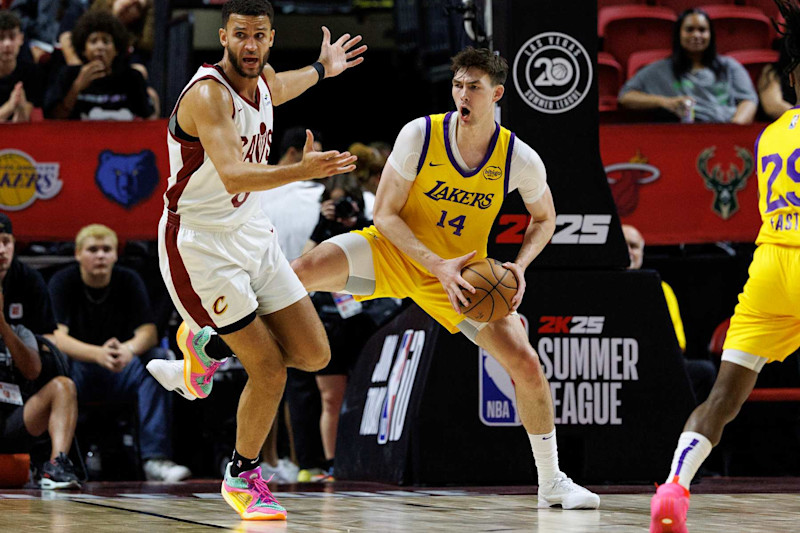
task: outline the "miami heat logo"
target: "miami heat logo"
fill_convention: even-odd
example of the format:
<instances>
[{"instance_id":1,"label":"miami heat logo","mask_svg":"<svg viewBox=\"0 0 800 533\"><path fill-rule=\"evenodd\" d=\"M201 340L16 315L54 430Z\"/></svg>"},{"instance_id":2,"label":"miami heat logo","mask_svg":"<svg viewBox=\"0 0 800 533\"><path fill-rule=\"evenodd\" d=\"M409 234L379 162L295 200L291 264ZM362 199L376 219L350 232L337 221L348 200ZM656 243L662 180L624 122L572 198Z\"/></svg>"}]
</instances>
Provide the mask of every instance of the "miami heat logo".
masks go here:
<instances>
[{"instance_id":1,"label":"miami heat logo","mask_svg":"<svg viewBox=\"0 0 800 533\"><path fill-rule=\"evenodd\" d=\"M228 304L224 303L225 299L225 296L221 296L214 301L213 308L215 314L220 315L224 313L228 309Z\"/></svg>"},{"instance_id":2,"label":"miami heat logo","mask_svg":"<svg viewBox=\"0 0 800 533\"><path fill-rule=\"evenodd\" d=\"M620 217L628 216L636 210L639 200L639 191L640 187L658 180L660 176L660 171L657 167L647 164L648 160L638 150L630 162L613 164L605 167L608 182Z\"/></svg>"}]
</instances>

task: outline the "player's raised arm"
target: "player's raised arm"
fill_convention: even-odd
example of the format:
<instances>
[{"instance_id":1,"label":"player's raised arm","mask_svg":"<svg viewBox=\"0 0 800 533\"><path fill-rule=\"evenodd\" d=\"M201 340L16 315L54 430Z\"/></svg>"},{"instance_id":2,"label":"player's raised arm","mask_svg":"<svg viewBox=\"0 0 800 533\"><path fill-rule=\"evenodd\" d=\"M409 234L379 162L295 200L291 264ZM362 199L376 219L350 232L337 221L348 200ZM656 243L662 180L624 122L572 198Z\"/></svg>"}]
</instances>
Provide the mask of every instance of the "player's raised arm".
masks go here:
<instances>
[{"instance_id":1,"label":"player's raised arm","mask_svg":"<svg viewBox=\"0 0 800 533\"><path fill-rule=\"evenodd\" d=\"M504 267L513 271L518 281L518 290L511 302L512 309L516 310L521 302L526 288L525 277L525 271L530 264L541 252L554 234L556 213L550 187L545 185L545 190L542 196L535 202L530 203L525 202L526 208L531 216L530 222L526 230L522 245L514 263L508 262L503 264Z\"/></svg>"},{"instance_id":2,"label":"player's raised arm","mask_svg":"<svg viewBox=\"0 0 800 533\"><path fill-rule=\"evenodd\" d=\"M271 189L291 182L329 176L353 171L356 158L347 152L341 153L337 151L313 152L313 135L308 132L302 161L294 164L279 166L242 162L242 144L232 119L233 103L231 95L223 85L214 81L203 81L196 84L182 99L178 111L178 122L188 134L198 137L204 149L213 163L227 191L232 194Z\"/></svg>"},{"instance_id":3,"label":"player's raised arm","mask_svg":"<svg viewBox=\"0 0 800 533\"><path fill-rule=\"evenodd\" d=\"M405 179L393 168L391 164L387 164L384 168L376 196L374 211L374 222L379 231L403 252L428 270L440 280L448 295L451 304L456 312L460 313L459 300L464 307L469 304L462 292L462 288L474 293L475 289L461 277L462 267L476 255L475 250L461 257L446 260L434 253L416 237L406 222L401 218L400 213L408 198L413 182Z\"/></svg>"},{"instance_id":4,"label":"player's raised arm","mask_svg":"<svg viewBox=\"0 0 800 533\"><path fill-rule=\"evenodd\" d=\"M272 92L273 105L277 106L298 96L323 79L337 76L346 70L362 63L364 59L362 55L367 49L366 45L354 48L363 38L359 35L352 37L347 33L331 44L331 34L327 27L322 27L323 36L320 55L316 63L297 70L287 71L276 73L270 65L266 65L263 72Z\"/></svg>"}]
</instances>

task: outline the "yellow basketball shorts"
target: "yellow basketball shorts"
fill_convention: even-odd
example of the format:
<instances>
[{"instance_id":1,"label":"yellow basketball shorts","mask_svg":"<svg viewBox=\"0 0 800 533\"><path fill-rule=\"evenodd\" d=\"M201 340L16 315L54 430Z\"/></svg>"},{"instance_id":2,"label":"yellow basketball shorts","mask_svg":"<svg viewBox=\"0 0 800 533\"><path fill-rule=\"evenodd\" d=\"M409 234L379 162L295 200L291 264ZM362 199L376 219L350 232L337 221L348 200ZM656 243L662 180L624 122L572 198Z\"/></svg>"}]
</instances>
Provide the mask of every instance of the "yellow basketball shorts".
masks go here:
<instances>
[{"instance_id":1,"label":"yellow basketball shorts","mask_svg":"<svg viewBox=\"0 0 800 533\"><path fill-rule=\"evenodd\" d=\"M387 297L402 298L409 297L433 318L452 333L456 333L460 331L457 325L465 319L464 315L455 312L442 285L438 279L408 257L378 231L375 226L352 232L362 235L369 243L371 248L375 273L375 292L368 296L354 296L359 301L377 298Z\"/></svg>"},{"instance_id":2,"label":"yellow basketball shorts","mask_svg":"<svg viewBox=\"0 0 800 533\"><path fill-rule=\"evenodd\" d=\"M762 244L755 251L753 260L749 268L749 277L739 299L722 349L738 350L768 359L768 362L782 361L800 346L800 248L768 244Z\"/></svg>"}]
</instances>

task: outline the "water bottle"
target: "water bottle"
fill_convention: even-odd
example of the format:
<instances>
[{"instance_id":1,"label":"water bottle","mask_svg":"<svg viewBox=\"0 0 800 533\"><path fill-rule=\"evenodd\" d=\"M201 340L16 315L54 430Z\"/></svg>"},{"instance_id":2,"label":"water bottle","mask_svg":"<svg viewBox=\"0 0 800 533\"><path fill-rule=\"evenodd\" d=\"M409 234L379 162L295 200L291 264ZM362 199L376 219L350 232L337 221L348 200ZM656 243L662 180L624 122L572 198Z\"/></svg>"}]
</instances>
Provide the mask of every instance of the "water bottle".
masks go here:
<instances>
[{"instance_id":1,"label":"water bottle","mask_svg":"<svg viewBox=\"0 0 800 533\"><path fill-rule=\"evenodd\" d=\"M102 473L102 466L100 453L98 448L95 444L91 445L89 450L86 454L85 463L88 477L93 480L100 478Z\"/></svg>"},{"instance_id":2,"label":"water bottle","mask_svg":"<svg viewBox=\"0 0 800 533\"><path fill-rule=\"evenodd\" d=\"M695 119L694 100L686 98L683 103L684 110L681 119L681 123L694 123Z\"/></svg>"}]
</instances>

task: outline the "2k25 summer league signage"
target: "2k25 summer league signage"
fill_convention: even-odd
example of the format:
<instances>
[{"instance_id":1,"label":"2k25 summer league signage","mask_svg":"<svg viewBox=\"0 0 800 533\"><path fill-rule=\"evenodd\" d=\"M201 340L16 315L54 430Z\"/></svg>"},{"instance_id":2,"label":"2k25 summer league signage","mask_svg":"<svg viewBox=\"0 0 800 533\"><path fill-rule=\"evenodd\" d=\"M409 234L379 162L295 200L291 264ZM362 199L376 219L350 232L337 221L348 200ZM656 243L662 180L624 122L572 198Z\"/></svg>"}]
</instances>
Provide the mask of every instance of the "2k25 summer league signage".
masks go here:
<instances>
[{"instance_id":1,"label":"2k25 summer league signage","mask_svg":"<svg viewBox=\"0 0 800 533\"><path fill-rule=\"evenodd\" d=\"M597 45L597 15L595 3L557 0L494 0L493 9L495 47L509 62L510 72L501 106L503 123L537 151L545 164L557 212L556 231L551 243L534 263L534 267L577 266L584 268L622 267L628 264L627 253L599 155L596 65ZM527 211L518 194L513 193L505 203L492 233L490 254L499 258L511 258L516 254L528 221Z\"/></svg>"},{"instance_id":2,"label":"2k25 summer league signage","mask_svg":"<svg viewBox=\"0 0 800 533\"><path fill-rule=\"evenodd\" d=\"M154 239L163 204L162 196L168 174L168 160L166 152L166 120L135 122L48 122L4 125L0 132L0 211L11 213L17 238L27 240L71 240L82 226L94 222L102 222L116 230L121 239Z\"/></svg>"}]
</instances>

